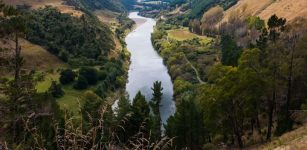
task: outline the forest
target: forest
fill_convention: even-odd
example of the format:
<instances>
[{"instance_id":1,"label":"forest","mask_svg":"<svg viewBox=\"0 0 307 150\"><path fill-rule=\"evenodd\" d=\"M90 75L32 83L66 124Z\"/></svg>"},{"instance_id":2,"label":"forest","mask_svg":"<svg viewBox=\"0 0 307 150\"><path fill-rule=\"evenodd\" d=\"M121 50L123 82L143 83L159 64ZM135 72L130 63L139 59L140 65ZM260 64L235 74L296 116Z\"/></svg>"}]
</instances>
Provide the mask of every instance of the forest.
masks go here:
<instances>
[{"instance_id":1,"label":"forest","mask_svg":"<svg viewBox=\"0 0 307 150\"><path fill-rule=\"evenodd\" d=\"M241 148L259 142L270 141L273 136L279 136L286 132L290 131L296 126L300 126L304 121L306 102L306 80L304 76L306 76L306 19L298 18L290 23L284 18L272 15L267 22L256 16L251 16L244 19L239 18L237 14L233 14L228 21L216 26L221 20L223 16L223 9L218 6L210 9L198 19L192 19L188 25L181 23L178 16L159 21L155 31L152 35L152 40L155 47L164 59L174 82L175 97L177 108L175 115L170 118L166 126L166 134L170 137L178 137L174 139L177 148L202 149L218 149L218 143L224 143L228 145L236 145ZM181 41L170 37L170 31L177 30L185 26L191 31L201 36Z\"/></svg>"}]
</instances>

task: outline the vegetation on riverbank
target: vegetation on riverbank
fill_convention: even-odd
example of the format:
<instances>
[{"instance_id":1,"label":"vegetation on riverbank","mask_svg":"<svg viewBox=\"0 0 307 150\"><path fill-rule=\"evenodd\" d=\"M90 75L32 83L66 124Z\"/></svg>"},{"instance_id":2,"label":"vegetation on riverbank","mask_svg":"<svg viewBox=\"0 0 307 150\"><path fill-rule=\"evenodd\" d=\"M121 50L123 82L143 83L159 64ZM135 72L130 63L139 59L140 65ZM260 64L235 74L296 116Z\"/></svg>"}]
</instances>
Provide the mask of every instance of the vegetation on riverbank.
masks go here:
<instances>
[{"instance_id":1,"label":"vegetation on riverbank","mask_svg":"<svg viewBox=\"0 0 307 150\"><path fill-rule=\"evenodd\" d=\"M174 116L169 119L166 127L166 134L171 137L178 137L173 140L177 148L202 149L208 149L221 148L222 145L233 148L237 146L241 148L247 146L269 141L273 135L277 137L303 123L305 119L303 111L307 95L303 92L307 87L299 83L305 82L301 75L306 73L303 70L307 63L301 59L305 57L305 49L306 23L305 19L299 18L287 24L285 19L273 15L265 26L265 21L255 16L248 16L243 19L234 15L226 22L219 24L223 16L223 9L215 7L204 13L201 18L188 21L175 14L160 19L155 31L152 35L152 41L156 49L163 58L174 81L174 87L177 110ZM191 33L176 36L176 32L181 30L182 26L188 26ZM212 37L204 43L201 36L188 37L194 33L200 35ZM200 73L195 73L195 68Z\"/></svg>"}]
</instances>

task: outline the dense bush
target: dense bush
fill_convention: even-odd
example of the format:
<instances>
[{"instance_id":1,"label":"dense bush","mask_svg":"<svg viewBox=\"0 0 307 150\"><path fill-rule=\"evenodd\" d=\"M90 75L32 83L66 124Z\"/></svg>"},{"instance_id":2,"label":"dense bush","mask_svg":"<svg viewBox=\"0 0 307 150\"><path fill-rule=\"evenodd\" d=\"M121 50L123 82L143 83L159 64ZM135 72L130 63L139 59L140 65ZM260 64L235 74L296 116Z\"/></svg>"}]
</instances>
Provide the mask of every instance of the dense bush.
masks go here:
<instances>
[{"instance_id":1,"label":"dense bush","mask_svg":"<svg viewBox=\"0 0 307 150\"><path fill-rule=\"evenodd\" d=\"M70 14L64 14L60 13L57 9L51 7L47 7L43 9L34 10L29 13L30 19L27 24L28 31L26 36L28 40L36 44L46 47L48 51L58 56L64 61L76 65L80 62L84 64L98 63L97 61L100 56L105 56L110 49L114 48L114 44L113 40L112 35L113 34L107 26L99 22L98 19L93 16L85 14L79 18L71 16ZM78 61L81 57L83 61Z\"/></svg>"},{"instance_id":2,"label":"dense bush","mask_svg":"<svg viewBox=\"0 0 307 150\"><path fill-rule=\"evenodd\" d=\"M64 95L64 91L62 90L61 85L56 82L57 81L52 81L52 83L49 89L49 91L53 97L58 98L62 97Z\"/></svg>"},{"instance_id":3,"label":"dense bush","mask_svg":"<svg viewBox=\"0 0 307 150\"><path fill-rule=\"evenodd\" d=\"M77 81L76 82L73 87L76 89L81 90L88 88L89 85L86 79L87 78L82 77L84 76L79 76Z\"/></svg>"},{"instance_id":4,"label":"dense bush","mask_svg":"<svg viewBox=\"0 0 307 150\"><path fill-rule=\"evenodd\" d=\"M105 97L109 89L113 91L118 88L122 87L125 85L122 83L126 83L126 81L123 75L125 73L122 67L122 62L114 59L112 59L102 67L98 74L99 74L98 78L102 79L95 91L96 94L102 97Z\"/></svg>"},{"instance_id":5,"label":"dense bush","mask_svg":"<svg viewBox=\"0 0 307 150\"><path fill-rule=\"evenodd\" d=\"M242 49L239 47L238 47L236 43L230 36L226 35L227 36L223 36L221 40L222 54L222 59L221 61L223 65L225 65L236 66L238 63L238 59L239 59L242 52Z\"/></svg>"},{"instance_id":6,"label":"dense bush","mask_svg":"<svg viewBox=\"0 0 307 150\"><path fill-rule=\"evenodd\" d=\"M74 82L74 81L76 77L76 73L70 69L67 69L63 70L60 74L60 79L59 79L62 85L63 83L64 85L67 84Z\"/></svg>"},{"instance_id":7,"label":"dense bush","mask_svg":"<svg viewBox=\"0 0 307 150\"><path fill-rule=\"evenodd\" d=\"M121 0L80 0L80 1L85 7L93 10L98 9L107 9L113 11L119 12L125 10L124 6L121 2ZM127 4L131 4L128 2L124 3Z\"/></svg>"},{"instance_id":8,"label":"dense bush","mask_svg":"<svg viewBox=\"0 0 307 150\"><path fill-rule=\"evenodd\" d=\"M97 69L90 67L82 67L79 71L79 76L81 76L85 78L87 80L88 84L93 85L97 83L98 79L98 73Z\"/></svg>"}]
</instances>

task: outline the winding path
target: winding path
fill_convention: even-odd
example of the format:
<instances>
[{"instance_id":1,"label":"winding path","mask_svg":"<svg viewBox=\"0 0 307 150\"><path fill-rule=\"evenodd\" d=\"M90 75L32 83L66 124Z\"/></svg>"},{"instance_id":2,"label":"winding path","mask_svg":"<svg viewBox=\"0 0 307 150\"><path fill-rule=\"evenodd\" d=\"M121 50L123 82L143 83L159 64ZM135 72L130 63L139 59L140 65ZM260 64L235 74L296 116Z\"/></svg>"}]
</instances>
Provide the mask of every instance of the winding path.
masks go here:
<instances>
[{"instance_id":1,"label":"winding path","mask_svg":"<svg viewBox=\"0 0 307 150\"><path fill-rule=\"evenodd\" d=\"M201 79L198 71L194 65L187 59L186 55L184 55L184 58L187 62L192 68L196 74L196 77L200 84L206 84L206 82L205 82Z\"/></svg>"}]
</instances>

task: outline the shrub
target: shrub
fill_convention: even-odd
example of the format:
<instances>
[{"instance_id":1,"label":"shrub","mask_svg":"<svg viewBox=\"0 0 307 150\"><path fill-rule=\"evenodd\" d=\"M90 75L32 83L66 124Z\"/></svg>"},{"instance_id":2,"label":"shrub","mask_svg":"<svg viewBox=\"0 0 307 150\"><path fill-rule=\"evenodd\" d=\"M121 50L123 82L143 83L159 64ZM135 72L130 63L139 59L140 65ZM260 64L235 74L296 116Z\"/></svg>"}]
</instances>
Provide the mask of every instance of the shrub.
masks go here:
<instances>
[{"instance_id":1,"label":"shrub","mask_svg":"<svg viewBox=\"0 0 307 150\"><path fill-rule=\"evenodd\" d=\"M98 73L97 69L90 67L82 67L79 72L79 76L83 76L87 81L89 85L93 85L97 83L98 79Z\"/></svg>"},{"instance_id":2,"label":"shrub","mask_svg":"<svg viewBox=\"0 0 307 150\"><path fill-rule=\"evenodd\" d=\"M50 92L53 97L58 98L62 97L64 95L64 91L62 89L61 85L57 83L55 82L57 81L52 81L52 83L48 91Z\"/></svg>"},{"instance_id":3,"label":"shrub","mask_svg":"<svg viewBox=\"0 0 307 150\"><path fill-rule=\"evenodd\" d=\"M107 72L105 71L99 71L98 74L98 80L100 80L100 81L105 79L107 76Z\"/></svg>"},{"instance_id":4,"label":"shrub","mask_svg":"<svg viewBox=\"0 0 307 150\"><path fill-rule=\"evenodd\" d=\"M70 69L66 69L64 70L60 73L61 77L60 75L60 80L61 84L64 84L62 85L68 84L74 82L74 81L76 77L76 73Z\"/></svg>"},{"instance_id":5,"label":"shrub","mask_svg":"<svg viewBox=\"0 0 307 150\"><path fill-rule=\"evenodd\" d=\"M87 88L88 87L88 83L85 77L81 76L79 76L77 81L74 85L74 88L78 90L82 90Z\"/></svg>"}]
</instances>

